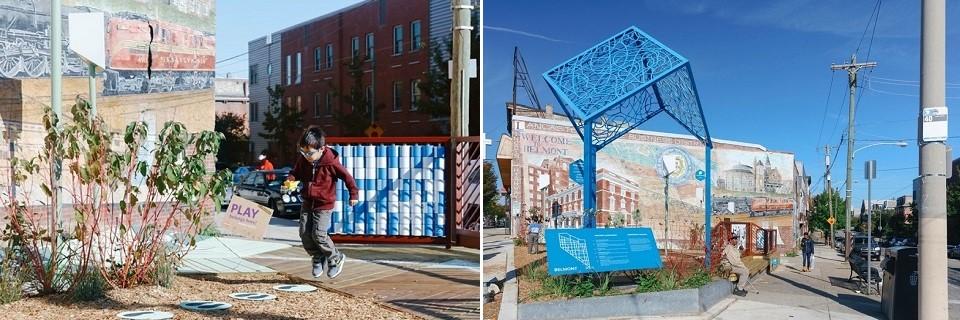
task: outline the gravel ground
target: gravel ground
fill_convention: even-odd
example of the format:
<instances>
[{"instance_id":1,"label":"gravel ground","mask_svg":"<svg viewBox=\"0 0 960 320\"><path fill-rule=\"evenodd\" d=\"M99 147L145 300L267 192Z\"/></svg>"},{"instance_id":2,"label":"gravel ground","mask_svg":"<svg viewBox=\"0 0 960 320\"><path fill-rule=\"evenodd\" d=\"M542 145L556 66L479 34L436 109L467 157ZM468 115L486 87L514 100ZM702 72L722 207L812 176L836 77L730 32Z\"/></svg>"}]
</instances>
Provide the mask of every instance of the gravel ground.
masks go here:
<instances>
[{"instance_id":1,"label":"gravel ground","mask_svg":"<svg viewBox=\"0 0 960 320\"><path fill-rule=\"evenodd\" d=\"M420 319L414 316L387 308L366 299L355 298L322 289L307 293L291 293L276 291L272 287L276 285L293 283L282 275L251 275L226 275L213 277L191 278L178 276L172 288L145 286L129 289L109 290L105 298L91 302L73 302L63 295L31 298L0 306L0 314L3 319L115 319L118 312L140 309L173 312L176 319L267 319L278 320L313 319ZM183 300L215 300L229 303L234 306L228 310L216 312L196 312L179 309L178 304ZM276 301L257 302L232 299L228 295L235 292L262 292L278 296Z\"/></svg>"}]
</instances>

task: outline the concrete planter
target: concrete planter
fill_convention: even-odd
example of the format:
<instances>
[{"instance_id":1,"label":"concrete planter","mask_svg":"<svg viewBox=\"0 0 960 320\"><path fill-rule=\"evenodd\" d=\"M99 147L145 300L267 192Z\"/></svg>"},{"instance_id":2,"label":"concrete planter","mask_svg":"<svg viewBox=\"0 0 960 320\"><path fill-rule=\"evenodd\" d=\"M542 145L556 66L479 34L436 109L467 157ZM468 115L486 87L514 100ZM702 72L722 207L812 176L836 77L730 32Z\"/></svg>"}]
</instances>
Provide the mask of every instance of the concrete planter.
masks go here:
<instances>
[{"instance_id":1,"label":"concrete planter","mask_svg":"<svg viewBox=\"0 0 960 320\"><path fill-rule=\"evenodd\" d=\"M519 304L517 319L534 320L542 319L547 320L629 317L644 316L687 316L698 315L707 310L731 294L732 284L726 280L717 280L699 288L604 297L596 297L556 301Z\"/></svg>"}]
</instances>

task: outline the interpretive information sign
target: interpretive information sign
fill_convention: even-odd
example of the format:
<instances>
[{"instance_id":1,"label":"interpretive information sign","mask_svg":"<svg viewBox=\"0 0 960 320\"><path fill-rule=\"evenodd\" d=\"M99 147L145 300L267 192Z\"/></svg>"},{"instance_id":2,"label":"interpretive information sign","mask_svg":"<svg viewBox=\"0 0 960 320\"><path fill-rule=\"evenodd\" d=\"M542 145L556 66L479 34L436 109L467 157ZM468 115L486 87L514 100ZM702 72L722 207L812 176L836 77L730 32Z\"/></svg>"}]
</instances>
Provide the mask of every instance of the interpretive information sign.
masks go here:
<instances>
[{"instance_id":1,"label":"interpretive information sign","mask_svg":"<svg viewBox=\"0 0 960 320\"><path fill-rule=\"evenodd\" d=\"M545 234L547 247L547 253L548 271L550 275L559 275L628 270L662 268L662 263L652 231L648 226L639 228L571 229L547 229Z\"/></svg>"}]
</instances>

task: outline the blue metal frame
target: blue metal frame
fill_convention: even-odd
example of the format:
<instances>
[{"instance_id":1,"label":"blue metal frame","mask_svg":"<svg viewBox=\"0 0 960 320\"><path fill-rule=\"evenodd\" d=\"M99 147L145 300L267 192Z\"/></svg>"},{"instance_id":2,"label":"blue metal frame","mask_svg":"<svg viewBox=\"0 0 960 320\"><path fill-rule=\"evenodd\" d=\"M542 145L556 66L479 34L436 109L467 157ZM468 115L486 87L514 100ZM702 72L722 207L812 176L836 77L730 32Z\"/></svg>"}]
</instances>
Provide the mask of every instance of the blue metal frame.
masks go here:
<instances>
[{"instance_id":1,"label":"blue metal frame","mask_svg":"<svg viewBox=\"0 0 960 320\"><path fill-rule=\"evenodd\" d=\"M631 26L542 74L545 80L569 119L583 140L584 146L584 228L595 228L596 195L596 153L603 148L660 113L664 112L679 123L689 132L705 144L706 182L705 206L706 254L710 256L712 200L711 156L713 145L703 112L689 60L636 27ZM705 263L709 268L709 257Z\"/></svg>"}]
</instances>

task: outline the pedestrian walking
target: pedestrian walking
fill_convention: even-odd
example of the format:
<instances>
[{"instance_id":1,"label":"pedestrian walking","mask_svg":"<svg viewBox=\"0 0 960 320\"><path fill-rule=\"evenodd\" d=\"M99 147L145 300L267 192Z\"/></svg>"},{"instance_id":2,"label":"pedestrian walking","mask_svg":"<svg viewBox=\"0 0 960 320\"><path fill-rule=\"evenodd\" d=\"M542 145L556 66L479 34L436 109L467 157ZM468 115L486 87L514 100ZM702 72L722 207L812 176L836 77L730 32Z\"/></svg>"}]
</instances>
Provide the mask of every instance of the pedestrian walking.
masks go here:
<instances>
[{"instance_id":1,"label":"pedestrian walking","mask_svg":"<svg viewBox=\"0 0 960 320\"><path fill-rule=\"evenodd\" d=\"M262 171L270 171L274 170L274 166L267 156L266 151L264 151L257 157L261 164L257 168L257 170ZM266 180L271 181L277 180L275 174L270 173L266 175Z\"/></svg>"},{"instance_id":2,"label":"pedestrian walking","mask_svg":"<svg viewBox=\"0 0 960 320\"><path fill-rule=\"evenodd\" d=\"M293 169L288 177L291 182L301 178L303 189L301 193L304 199L301 211L299 231L304 249L312 257L313 277L320 277L325 271L329 278L336 278L342 271L346 256L337 250L327 231L331 225L332 213L336 199L336 187L338 180L342 180L350 195L349 203L352 207L358 203L358 190L354 178L343 166L338 158L338 153L325 145L325 133L318 127L311 127L304 132L298 144L300 153L302 157L298 157Z\"/></svg>"},{"instance_id":3,"label":"pedestrian walking","mask_svg":"<svg viewBox=\"0 0 960 320\"><path fill-rule=\"evenodd\" d=\"M745 296L747 292L745 286L749 278L749 269L744 264L741 259L741 253L739 249L739 237L736 235L732 235L723 250L722 255L722 260L731 268L731 272L738 275L738 283L734 288L733 293L739 296Z\"/></svg>"},{"instance_id":4,"label":"pedestrian walking","mask_svg":"<svg viewBox=\"0 0 960 320\"><path fill-rule=\"evenodd\" d=\"M812 259L814 252L814 243L807 232L805 232L801 241L801 247L803 259L803 267L802 272L810 272L812 264Z\"/></svg>"},{"instance_id":5,"label":"pedestrian walking","mask_svg":"<svg viewBox=\"0 0 960 320\"><path fill-rule=\"evenodd\" d=\"M540 236L541 228L541 220L539 216L535 216L530 219L527 229L528 231L527 237L528 253L533 254L539 253L539 248L538 248Z\"/></svg>"}]
</instances>

